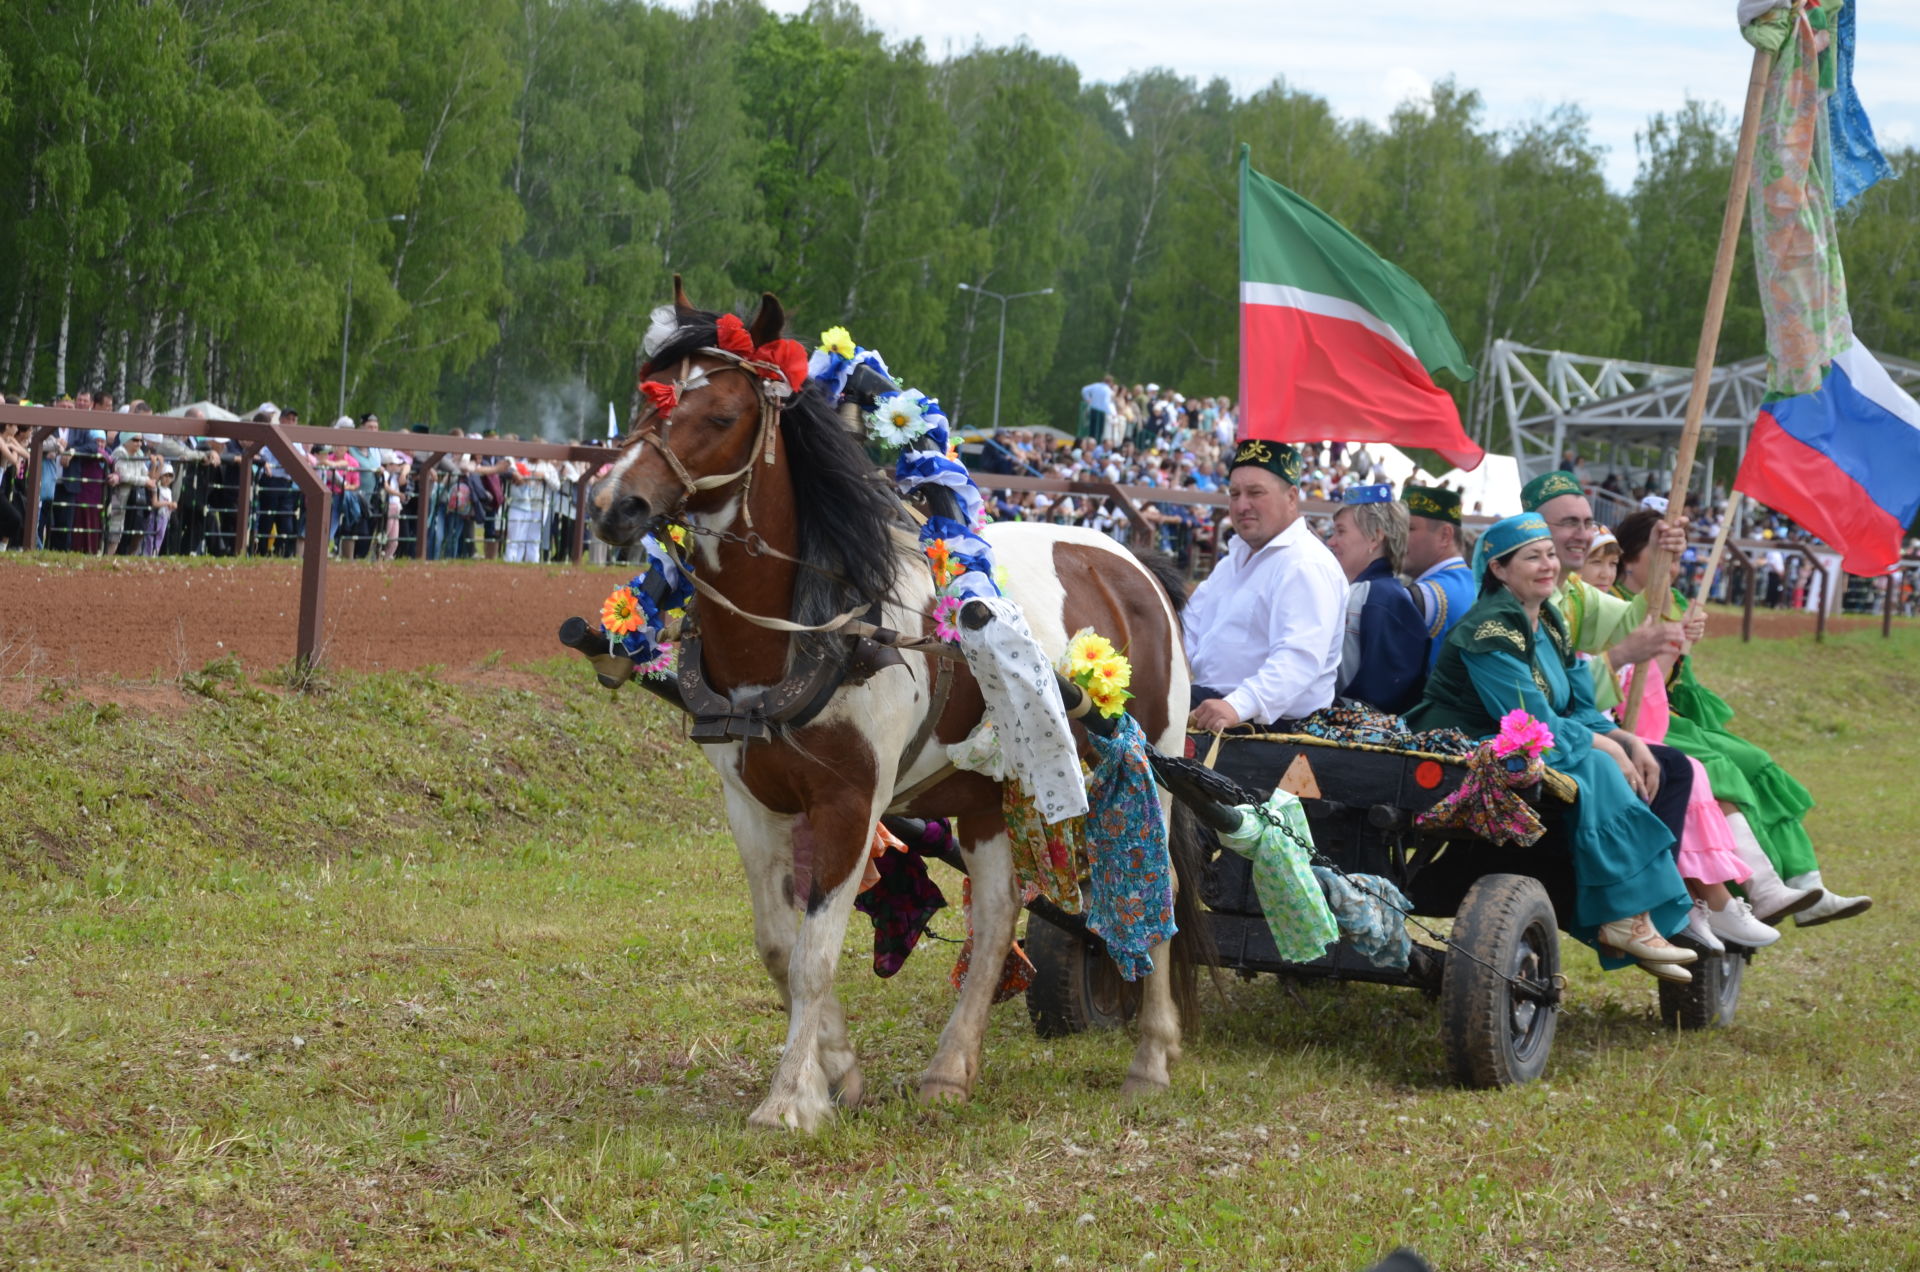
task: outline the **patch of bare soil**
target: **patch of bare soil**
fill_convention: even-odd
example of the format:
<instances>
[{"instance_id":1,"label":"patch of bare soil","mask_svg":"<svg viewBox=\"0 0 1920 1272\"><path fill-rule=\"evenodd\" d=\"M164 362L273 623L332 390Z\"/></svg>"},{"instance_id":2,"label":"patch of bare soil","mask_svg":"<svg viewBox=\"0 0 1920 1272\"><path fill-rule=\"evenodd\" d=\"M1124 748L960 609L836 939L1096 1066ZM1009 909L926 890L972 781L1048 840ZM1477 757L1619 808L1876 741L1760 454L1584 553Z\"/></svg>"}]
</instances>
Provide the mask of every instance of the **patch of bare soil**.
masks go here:
<instances>
[{"instance_id":1,"label":"patch of bare soil","mask_svg":"<svg viewBox=\"0 0 1920 1272\"><path fill-rule=\"evenodd\" d=\"M230 655L253 674L287 664L294 657L300 590L298 562L222 561L203 558L95 561L0 554L0 678L8 680L178 679ZM488 562L335 563L328 568L320 654L323 666L356 670L408 670L434 665L457 677L562 654L554 634L565 617L594 614L622 572L619 568L508 565ZM121 685L113 691L139 695L143 687Z\"/></svg>"}]
</instances>

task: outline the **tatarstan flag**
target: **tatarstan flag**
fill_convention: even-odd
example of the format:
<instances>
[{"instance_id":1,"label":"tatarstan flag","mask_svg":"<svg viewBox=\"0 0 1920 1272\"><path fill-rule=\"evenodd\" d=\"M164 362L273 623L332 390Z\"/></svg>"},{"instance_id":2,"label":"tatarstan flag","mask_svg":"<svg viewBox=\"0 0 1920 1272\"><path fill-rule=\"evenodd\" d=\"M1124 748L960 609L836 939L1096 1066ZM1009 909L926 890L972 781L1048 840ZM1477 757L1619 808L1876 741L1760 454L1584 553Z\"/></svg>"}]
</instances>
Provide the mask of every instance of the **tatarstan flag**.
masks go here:
<instances>
[{"instance_id":1,"label":"tatarstan flag","mask_svg":"<svg viewBox=\"0 0 1920 1272\"><path fill-rule=\"evenodd\" d=\"M1291 442L1377 442L1435 450L1460 469L1476 468L1485 452L1465 434L1453 398L1435 383L1432 372L1444 366L1462 381L1472 378L1472 367L1435 302L1413 277L1375 253L1342 225L1290 190L1251 169L1248 148L1243 146L1241 170L1241 416L1244 436Z\"/></svg>"}]
</instances>

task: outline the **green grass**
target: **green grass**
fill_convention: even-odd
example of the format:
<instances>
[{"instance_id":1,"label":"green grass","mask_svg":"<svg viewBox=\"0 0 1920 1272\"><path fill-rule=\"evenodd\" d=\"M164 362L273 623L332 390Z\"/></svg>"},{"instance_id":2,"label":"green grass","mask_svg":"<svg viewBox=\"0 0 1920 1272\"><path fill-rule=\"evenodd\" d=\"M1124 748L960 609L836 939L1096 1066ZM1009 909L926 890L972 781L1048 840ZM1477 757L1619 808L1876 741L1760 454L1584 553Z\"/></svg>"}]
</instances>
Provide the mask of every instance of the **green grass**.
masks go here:
<instances>
[{"instance_id":1,"label":"green grass","mask_svg":"<svg viewBox=\"0 0 1920 1272\"><path fill-rule=\"evenodd\" d=\"M1651 979L1631 971L1603 977L1581 950L1547 1082L1500 1093L1446 1086L1433 1006L1412 991L1234 982L1207 1010L1165 1097L1129 1108L1117 1100L1130 1045L1115 1035L1036 1040L1018 1003L997 1010L974 1103L924 1110L910 1096L950 1004L951 945L925 945L892 982L868 972L865 921L856 916L840 981L875 1103L809 1139L748 1131L743 1121L768 1084L785 1020L751 950L746 902L711 773L662 707L634 692L611 704L577 663L503 673L497 689L410 675L330 675L308 696L256 684L229 663L189 677L173 710L121 710L110 687L51 683L31 707L0 720L0 1265L62 1267L1356 1268L1405 1241L1445 1268L1903 1268L1920 1266L1920 977L1915 966L1912 768L1920 754L1920 633L1709 646L1701 672L1821 800L1811 822L1834 883L1878 897L1866 920L1789 935L1752 967L1737 1027L1699 1036L1661 1032Z\"/></svg>"}]
</instances>

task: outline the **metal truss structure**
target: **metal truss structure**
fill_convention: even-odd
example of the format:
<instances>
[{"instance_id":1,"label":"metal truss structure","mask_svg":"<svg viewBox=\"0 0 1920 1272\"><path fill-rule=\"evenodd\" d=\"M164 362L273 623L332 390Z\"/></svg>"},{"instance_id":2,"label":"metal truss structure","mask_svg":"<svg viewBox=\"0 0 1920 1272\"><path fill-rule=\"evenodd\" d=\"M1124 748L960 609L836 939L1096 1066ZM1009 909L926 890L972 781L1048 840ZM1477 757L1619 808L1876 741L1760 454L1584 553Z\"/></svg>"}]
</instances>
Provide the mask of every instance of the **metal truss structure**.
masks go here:
<instances>
[{"instance_id":1,"label":"metal truss structure","mask_svg":"<svg viewBox=\"0 0 1920 1272\"><path fill-rule=\"evenodd\" d=\"M1614 453L1637 453L1657 470L1663 460L1668 470L1683 426L1690 390L1691 369L1534 348L1503 340L1494 343L1490 358L1499 393L1481 398L1482 415L1503 411L1522 481L1560 466L1560 459L1571 444L1598 441L1617 448ZM1696 488L1711 488L1715 449L1726 446L1743 457L1748 435L1766 393L1766 359L1762 355L1715 368L1710 379L1700 441L1704 476L1696 470ZM1894 381L1910 392L1920 391L1920 362L1878 354ZM1481 419L1479 435L1492 441L1491 419Z\"/></svg>"}]
</instances>

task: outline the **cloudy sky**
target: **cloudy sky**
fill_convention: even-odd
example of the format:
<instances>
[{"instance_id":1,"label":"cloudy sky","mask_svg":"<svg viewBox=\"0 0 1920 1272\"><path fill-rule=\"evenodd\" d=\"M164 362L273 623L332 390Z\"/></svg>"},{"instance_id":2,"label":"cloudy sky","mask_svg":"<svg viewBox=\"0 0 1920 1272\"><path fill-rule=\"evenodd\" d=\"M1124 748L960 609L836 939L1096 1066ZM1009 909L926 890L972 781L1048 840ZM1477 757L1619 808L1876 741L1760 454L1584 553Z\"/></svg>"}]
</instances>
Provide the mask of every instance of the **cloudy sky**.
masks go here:
<instances>
[{"instance_id":1,"label":"cloudy sky","mask_svg":"<svg viewBox=\"0 0 1920 1272\"><path fill-rule=\"evenodd\" d=\"M1323 95L1341 114L1382 121L1397 103L1449 73L1482 93L1493 125L1523 120L1568 99L1587 109L1596 138L1609 149L1608 180L1623 190L1635 174L1634 138L1652 112L1676 110L1689 95L1739 109L1751 55L1734 28L1735 0L1683 0L1665 5L1623 0L1487 0L1448 7L1429 0L1349 0L1337 6L1289 5L1268 0L1043 0L865 0L865 14L891 38L921 38L935 57L983 42L997 46L1024 38L1042 52L1068 57L1088 79L1114 82L1134 70L1164 67L1204 80L1222 76L1243 96L1282 76L1294 87ZM1860 30L1856 85L1883 146L1920 145L1920 0L1859 0ZM769 0L776 11L798 12L805 0Z\"/></svg>"}]
</instances>

